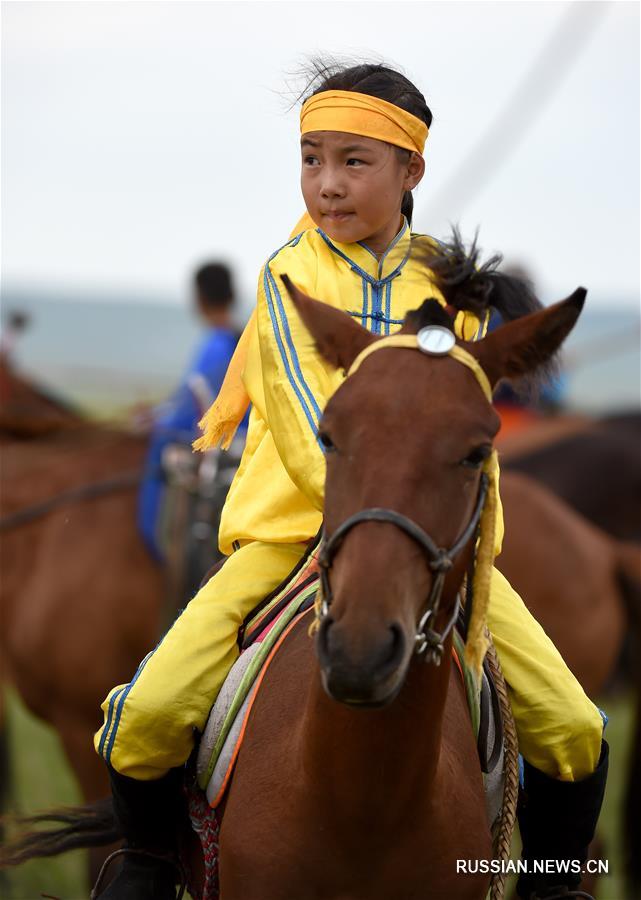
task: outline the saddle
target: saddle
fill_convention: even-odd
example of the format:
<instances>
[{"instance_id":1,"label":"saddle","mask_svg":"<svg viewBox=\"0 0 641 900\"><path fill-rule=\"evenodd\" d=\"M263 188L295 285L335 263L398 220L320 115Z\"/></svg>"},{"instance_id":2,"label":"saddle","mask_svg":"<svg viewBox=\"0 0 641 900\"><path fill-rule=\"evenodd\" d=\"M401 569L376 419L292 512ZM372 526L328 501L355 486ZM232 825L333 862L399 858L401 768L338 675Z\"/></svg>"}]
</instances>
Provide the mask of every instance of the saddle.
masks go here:
<instances>
[{"instance_id":1,"label":"saddle","mask_svg":"<svg viewBox=\"0 0 641 900\"><path fill-rule=\"evenodd\" d=\"M317 545L312 545L287 579L260 603L245 620L239 634L240 656L228 674L210 714L199 744L196 767L198 786L204 790L211 808L218 807L223 797L239 752L251 709L269 665L286 636L300 618L312 610L318 585L319 575L318 565L314 551Z\"/></svg>"}]
</instances>

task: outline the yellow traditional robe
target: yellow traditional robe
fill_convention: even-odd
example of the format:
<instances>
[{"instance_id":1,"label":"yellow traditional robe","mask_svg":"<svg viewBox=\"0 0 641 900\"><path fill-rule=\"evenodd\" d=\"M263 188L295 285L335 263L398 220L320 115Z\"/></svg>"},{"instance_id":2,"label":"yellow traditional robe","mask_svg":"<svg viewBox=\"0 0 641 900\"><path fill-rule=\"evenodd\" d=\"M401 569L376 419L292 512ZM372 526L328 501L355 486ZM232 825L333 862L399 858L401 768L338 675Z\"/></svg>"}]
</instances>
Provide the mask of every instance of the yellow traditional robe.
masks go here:
<instances>
[{"instance_id":1,"label":"yellow traditional robe","mask_svg":"<svg viewBox=\"0 0 641 900\"><path fill-rule=\"evenodd\" d=\"M257 329L250 340L243 379L252 404L246 448L224 508L219 535L220 550L228 556L234 548L252 540L280 543L296 543L313 537L321 526L326 462L317 438L318 421L327 402L345 377L321 358L282 283L281 276L286 273L303 292L336 308L343 309L374 334L387 335L399 330L407 312L420 306L428 296L445 302L429 278L429 272L411 249L429 239L412 236L406 221L380 261L365 245L336 243L318 229L305 230L270 257L260 274L257 295ZM455 325L458 336L470 340L480 337L485 327L471 313L459 313Z\"/></svg>"}]
</instances>

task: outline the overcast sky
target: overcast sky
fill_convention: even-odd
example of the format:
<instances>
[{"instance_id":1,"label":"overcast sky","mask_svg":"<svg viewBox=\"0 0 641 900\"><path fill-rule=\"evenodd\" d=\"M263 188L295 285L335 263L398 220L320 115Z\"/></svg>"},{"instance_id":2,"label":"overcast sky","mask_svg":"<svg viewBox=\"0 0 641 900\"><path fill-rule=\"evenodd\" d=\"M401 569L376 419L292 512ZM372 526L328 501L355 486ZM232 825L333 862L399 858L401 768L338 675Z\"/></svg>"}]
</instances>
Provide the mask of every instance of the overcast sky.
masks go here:
<instances>
[{"instance_id":1,"label":"overcast sky","mask_svg":"<svg viewBox=\"0 0 641 900\"><path fill-rule=\"evenodd\" d=\"M450 221L458 221L467 236L479 225L481 246L531 266L548 301L584 283L596 303L639 303L639 3L489 2L302 2L11 2L2 4L2 158L3 278L5 285L130 295L146 293L183 303L191 267L208 258L223 257L237 265L245 303L250 303L259 269L266 256L284 242L303 208L299 188L298 109L288 109L287 76L308 55L319 53L381 58L402 68L425 94L435 117L426 148L427 174L417 193L414 229L444 237Z\"/></svg>"}]
</instances>

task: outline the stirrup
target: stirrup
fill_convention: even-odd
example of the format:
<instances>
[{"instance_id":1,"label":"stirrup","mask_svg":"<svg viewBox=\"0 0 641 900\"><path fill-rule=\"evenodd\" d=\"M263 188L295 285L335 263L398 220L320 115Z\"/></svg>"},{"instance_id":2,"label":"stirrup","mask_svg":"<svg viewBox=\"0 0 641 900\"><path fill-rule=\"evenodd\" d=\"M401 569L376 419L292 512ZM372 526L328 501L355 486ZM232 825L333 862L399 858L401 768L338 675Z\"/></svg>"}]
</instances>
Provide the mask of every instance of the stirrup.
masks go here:
<instances>
[{"instance_id":1,"label":"stirrup","mask_svg":"<svg viewBox=\"0 0 641 900\"><path fill-rule=\"evenodd\" d=\"M165 854L156 853L144 849L140 849L132 847L123 847L113 852L107 857L100 870L98 877L90 895L90 900L99 900L99 893L107 871L112 862L117 858L121 856L132 855L145 857L145 858L171 864L176 870L179 876L179 890L175 900L183 900L186 889L186 873L181 863L175 857Z\"/></svg>"}]
</instances>

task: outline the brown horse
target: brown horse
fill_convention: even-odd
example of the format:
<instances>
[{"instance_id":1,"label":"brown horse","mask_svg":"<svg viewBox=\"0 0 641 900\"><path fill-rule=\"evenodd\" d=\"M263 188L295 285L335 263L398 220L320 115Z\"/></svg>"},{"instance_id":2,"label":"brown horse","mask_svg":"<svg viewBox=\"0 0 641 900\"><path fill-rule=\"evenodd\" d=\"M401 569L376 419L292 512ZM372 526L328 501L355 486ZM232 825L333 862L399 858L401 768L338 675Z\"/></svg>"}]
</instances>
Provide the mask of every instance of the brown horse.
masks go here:
<instances>
[{"instance_id":1,"label":"brown horse","mask_svg":"<svg viewBox=\"0 0 641 900\"><path fill-rule=\"evenodd\" d=\"M342 896L370 898L394 896L473 897L478 886L452 879L452 856L466 856L465 841L480 839L465 820L475 794L465 730L458 720L458 679L450 672L423 666L412 659L413 635L428 586L419 548L402 532L376 522L362 523L345 537L332 571L333 600L320 632L317 662L309 652L303 626L299 628L269 674L249 728L227 804L221 834L221 881L224 897L261 897L260 876L279 886L272 896L334 897L340 884ZM385 385L391 359L375 353L366 376L348 379L327 406L320 429L334 451L328 456L325 519L329 535L363 506L399 509L448 547L469 515L475 492L471 484L464 500L454 488L456 476L443 460L460 459L495 426L487 416L483 423L468 373L440 361L396 352L394 386L371 395L369 384ZM541 354L562 337L561 325L550 326L554 316L575 316L572 299L564 305L509 327L507 331L470 348L494 379L531 363L532 342ZM592 596L595 628L614 650L621 633L623 610L612 605L620 559L604 536L584 525L585 553L580 552L581 540L572 546L572 573L594 553L604 562ZM370 339L327 309L298 296L298 306L323 355L345 369ZM561 504L542 492L526 533L541 527L545 536ZM532 486L512 478L506 491L513 509L518 509ZM352 711L352 704L388 701L397 698L376 712ZM452 591L461 574L460 567L445 590ZM300 761L293 774L282 759ZM287 804L273 804L279 796L287 796ZM550 572L559 570L556 560L550 559ZM528 340L527 363L520 353ZM430 408L421 400L429 391ZM601 603L601 589L611 600Z\"/></svg>"},{"instance_id":2,"label":"brown horse","mask_svg":"<svg viewBox=\"0 0 641 900\"><path fill-rule=\"evenodd\" d=\"M491 847L479 764L460 679L452 665L433 666L416 656L418 625L435 584L434 559L424 535L429 534L439 547L451 548L473 518L480 490L480 467L500 423L469 369L450 358L437 358L414 351L390 349L370 355L330 400L321 423L322 440L328 451L325 521L329 536L350 525L328 560L331 591L313 654L305 623L294 629L268 672L255 705L229 793L220 838L222 897L269 900L281 897L374 900L392 897L483 898L489 882L486 875L457 876L456 859L489 859ZM507 325L467 350L478 358L493 385L503 376L531 370L554 353L577 319L586 292L578 291L565 302ZM343 313L301 295L290 286L299 311L328 362L345 369L376 338ZM470 536L444 579L439 610L430 626L442 635L445 660L450 659L451 639L446 627L474 547ZM385 521L362 514L374 507L394 511ZM402 329L411 334L421 322L420 314Z\"/></svg>"}]
</instances>

